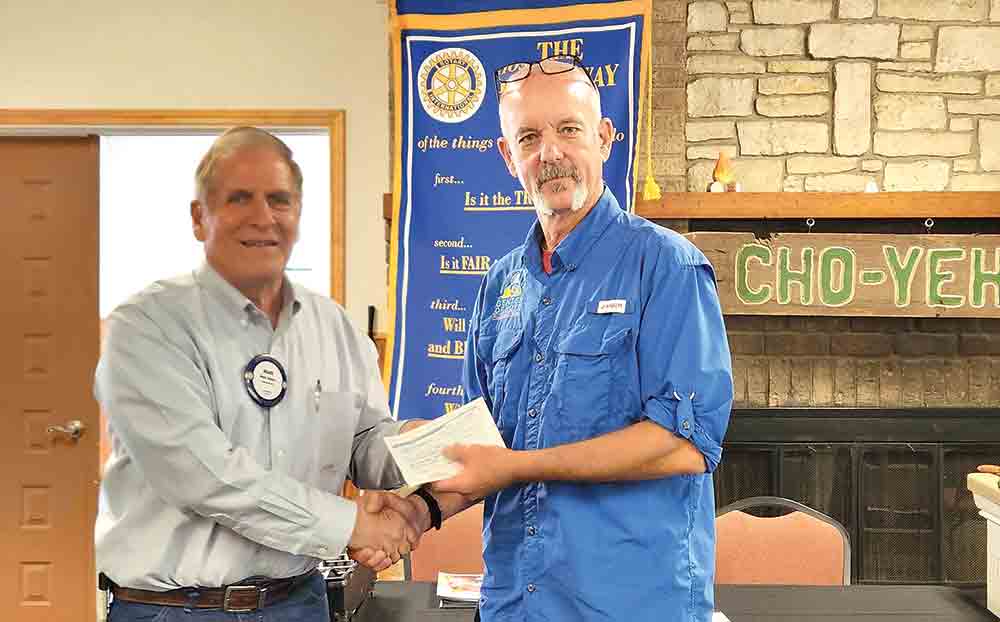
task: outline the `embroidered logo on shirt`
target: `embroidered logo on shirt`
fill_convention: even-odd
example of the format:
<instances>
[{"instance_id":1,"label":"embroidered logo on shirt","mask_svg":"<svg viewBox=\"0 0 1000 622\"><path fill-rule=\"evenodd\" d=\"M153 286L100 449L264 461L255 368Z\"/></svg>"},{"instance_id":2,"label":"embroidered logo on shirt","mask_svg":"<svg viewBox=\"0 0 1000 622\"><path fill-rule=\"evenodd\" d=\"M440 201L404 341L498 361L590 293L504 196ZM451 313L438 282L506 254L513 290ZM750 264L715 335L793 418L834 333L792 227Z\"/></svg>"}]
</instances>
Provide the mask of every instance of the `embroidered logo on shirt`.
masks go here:
<instances>
[{"instance_id":1,"label":"embroidered logo on shirt","mask_svg":"<svg viewBox=\"0 0 1000 622\"><path fill-rule=\"evenodd\" d=\"M626 303L626 299L615 299L613 300L605 300L599 301L596 312L599 314L607 314L616 313L620 314L625 313Z\"/></svg>"},{"instance_id":2,"label":"embroidered logo on shirt","mask_svg":"<svg viewBox=\"0 0 1000 622\"><path fill-rule=\"evenodd\" d=\"M523 285L526 272L522 268L509 274L503 284L501 295L498 299L491 317L492 320L496 321L516 316L520 314L523 297Z\"/></svg>"}]
</instances>

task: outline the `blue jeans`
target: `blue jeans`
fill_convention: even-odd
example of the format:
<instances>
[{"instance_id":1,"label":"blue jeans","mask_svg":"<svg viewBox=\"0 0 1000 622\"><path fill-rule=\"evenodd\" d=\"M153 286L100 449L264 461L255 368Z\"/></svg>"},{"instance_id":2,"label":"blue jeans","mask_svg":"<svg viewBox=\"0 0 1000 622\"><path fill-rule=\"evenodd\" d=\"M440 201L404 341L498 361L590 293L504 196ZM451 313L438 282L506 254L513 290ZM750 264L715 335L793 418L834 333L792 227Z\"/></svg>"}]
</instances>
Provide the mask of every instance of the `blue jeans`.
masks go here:
<instances>
[{"instance_id":1,"label":"blue jeans","mask_svg":"<svg viewBox=\"0 0 1000 622\"><path fill-rule=\"evenodd\" d=\"M154 605L118 600L112 602L108 616L108 622L330 622L325 580L318 572L314 577L300 585L285 599L259 610L247 613L231 613L216 609L191 609L183 607Z\"/></svg>"}]
</instances>

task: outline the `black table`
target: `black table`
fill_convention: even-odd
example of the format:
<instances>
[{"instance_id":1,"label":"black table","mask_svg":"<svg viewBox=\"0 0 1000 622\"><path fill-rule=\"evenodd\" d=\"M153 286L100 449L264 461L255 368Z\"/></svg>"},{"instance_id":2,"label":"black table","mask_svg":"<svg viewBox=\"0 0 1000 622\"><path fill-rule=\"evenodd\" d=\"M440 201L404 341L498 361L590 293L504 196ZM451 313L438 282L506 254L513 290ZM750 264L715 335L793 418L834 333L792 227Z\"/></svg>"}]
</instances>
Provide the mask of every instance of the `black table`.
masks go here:
<instances>
[{"instance_id":1,"label":"black table","mask_svg":"<svg viewBox=\"0 0 1000 622\"><path fill-rule=\"evenodd\" d=\"M856 586L842 587L717 586L716 606L734 622L994 622L996 618L983 606L984 590L967 590L938 586ZM473 615L472 610L444 610L439 608L434 584L414 582L381 582L376 585L375 595L366 602L355 619L361 622L469 622Z\"/></svg>"},{"instance_id":2,"label":"black table","mask_svg":"<svg viewBox=\"0 0 1000 622\"><path fill-rule=\"evenodd\" d=\"M854 585L845 587L820 587L718 586L716 590L716 608L724 613L734 622L877 622L996 622L996 618L985 607L985 590L961 590L952 587L936 586L918 586Z\"/></svg>"}]
</instances>

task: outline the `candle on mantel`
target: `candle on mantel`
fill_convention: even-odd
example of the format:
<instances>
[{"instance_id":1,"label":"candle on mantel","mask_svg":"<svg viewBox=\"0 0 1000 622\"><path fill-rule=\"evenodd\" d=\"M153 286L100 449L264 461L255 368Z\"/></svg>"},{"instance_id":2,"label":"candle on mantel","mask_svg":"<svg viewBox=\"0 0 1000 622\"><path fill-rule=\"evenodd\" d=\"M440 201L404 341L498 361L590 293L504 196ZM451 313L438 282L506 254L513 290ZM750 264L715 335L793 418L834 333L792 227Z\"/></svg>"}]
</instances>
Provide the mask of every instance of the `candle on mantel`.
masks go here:
<instances>
[{"instance_id":1,"label":"candle on mantel","mask_svg":"<svg viewBox=\"0 0 1000 622\"><path fill-rule=\"evenodd\" d=\"M741 187L740 183L734 180L734 173L729 158L725 153L720 151L718 160L713 172L713 181L709 186L709 192L737 192L741 191Z\"/></svg>"}]
</instances>

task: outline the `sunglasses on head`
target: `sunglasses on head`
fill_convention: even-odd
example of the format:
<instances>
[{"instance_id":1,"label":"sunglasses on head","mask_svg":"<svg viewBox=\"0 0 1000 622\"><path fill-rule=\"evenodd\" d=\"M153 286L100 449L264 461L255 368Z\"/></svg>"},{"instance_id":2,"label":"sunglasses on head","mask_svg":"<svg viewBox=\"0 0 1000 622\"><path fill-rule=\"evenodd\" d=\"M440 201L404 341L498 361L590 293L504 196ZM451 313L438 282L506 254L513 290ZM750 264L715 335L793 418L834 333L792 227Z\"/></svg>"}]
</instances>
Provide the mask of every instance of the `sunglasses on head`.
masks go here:
<instances>
[{"instance_id":1,"label":"sunglasses on head","mask_svg":"<svg viewBox=\"0 0 1000 622\"><path fill-rule=\"evenodd\" d=\"M508 85L525 79L530 75L533 68L538 67L545 75L554 75L568 72L578 68L582 69L592 86L597 89L593 79L582 63L581 59L575 55L556 55L535 61L518 61L499 68L494 71L497 98L499 99Z\"/></svg>"}]
</instances>

